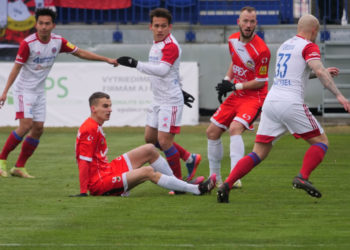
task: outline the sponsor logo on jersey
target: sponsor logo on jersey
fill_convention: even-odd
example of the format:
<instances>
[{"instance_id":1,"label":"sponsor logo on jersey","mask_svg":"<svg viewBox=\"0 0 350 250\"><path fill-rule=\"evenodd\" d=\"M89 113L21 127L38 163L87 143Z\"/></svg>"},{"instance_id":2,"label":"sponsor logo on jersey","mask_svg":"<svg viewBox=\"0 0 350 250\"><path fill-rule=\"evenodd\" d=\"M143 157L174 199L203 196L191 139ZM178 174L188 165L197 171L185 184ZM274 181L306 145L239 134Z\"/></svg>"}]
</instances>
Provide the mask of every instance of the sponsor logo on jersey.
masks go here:
<instances>
[{"instance_id":1,"label":"sponsor logo on jersey","mask_svg":"<svg viewBox=\"0 0 350 250\"><path fill-rule=\"evenodd\" d=\"M309 57L320 57L320 54L317 52L313 52L309 54Z\"/></svg>"},{"instance_id":2,"label":"sponsor logo on jersey","mask_svg":"<svg viewBox=\"0 0 350 250\"><path fill-rule=\"evenodd\" d=\"M267 73L267 66L261 66L259 70L259 74L262 75L266 75Z\"/></svg>"},{"instance_id":3,"label":"sponsor logo on jersey","mask_svg":"<svg viewBox=\"0 0 350 250\"><path fill-rule=\"evenodd\" d=\"M57 48L55 47L52 48L52 52L54 55L57 51Z\"/></svg>"},{"instance_id":4,"label":"sponsor logo on jersey","mask_svg":"<svg viewBox=\"0 0 350 250\"><path fill-rule=\"evenodd\" d=\"M236 65L234 65L233 68L233 73L239 76L246 76L246 72L249 71L244 69L243 68Z\"/></svg>"},{"instance_id":5,"label":"sponsor logo on jersey","mask_svg":"<svg viewBox=\"0 0 350 250\"><path fill-rule=\"evenodd\" d=\"M71 50L75 49L76 46L73 44L69 42L67 42L66 46L71 49L73 49Z\"/></svg>"}]
</instances>

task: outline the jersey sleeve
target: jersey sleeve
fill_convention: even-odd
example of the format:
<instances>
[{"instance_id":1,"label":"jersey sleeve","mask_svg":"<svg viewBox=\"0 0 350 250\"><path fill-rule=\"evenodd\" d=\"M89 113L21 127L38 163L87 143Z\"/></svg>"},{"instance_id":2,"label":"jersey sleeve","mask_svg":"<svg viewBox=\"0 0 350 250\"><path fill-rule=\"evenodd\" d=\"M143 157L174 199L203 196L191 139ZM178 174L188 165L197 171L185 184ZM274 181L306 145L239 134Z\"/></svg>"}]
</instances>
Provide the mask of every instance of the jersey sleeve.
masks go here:
<instances>
[{"instance_id":1,"label":"jersey sleeve","mask_svg":"<svg viewBox=\"0 0 350 250\"><path fill-rule=\"evenodd\" d=\"M15 61L16 62L20 64L24 64L28 59L30 54L30 52L28 44L25 40L23 40L20 45Z\"/></svg>"},{"instance_id":2,"label":"jersey sleeve","mask_svg":"<svg viewBox=\"0 0 350 250\"><path fill-rule=\"evenodd\" d=\"M78 161L79 174L80 192L81 193L87 193L88 189L89 177L89 172L90 164L92 164L88 162L83 160L79 160L81 161Z\"/></svg>"},{"instance_id":3,"label":"jersey sleeve","mask_svg":"<svg viewBox=\"0 0 350 250\"><path fill-rule=\"evenodd\" d=\"M270 51L267 49L260 53L260 54L256 61L255 72L256 77L255 80L260 81L268 81L268 73L270 58Z\"/></svg>"},{"instance_id":4,"label":"jersey sleeve","mask_svg":"<svg viewBox=\"0 0 350 250\"><path fill-rule=\"evenodd\" d=\"M94 153L97 145L98 138L97 132L90 129L88 130L83 129L80 133L77 145L77 149L76 149L78 154L77 156L77 160L83 160L88 162L92 162L93 156Z\"/></svg>"},{"instance_id":5,"label":"jersey sleeve","mask_svg":"<svg viewBox=\"0 0 350 250\"><path fill-rule=\"evenodd\" d=\"M306 62L310 61L311 60L320 60L321 58L321 56L319 48L317 44L313 43L308 43L304 48L302 52L302 55Z\"/></svg>"},{"instance_id":6,"label":"jersey sleeve","mask_svg":"<svg viewBox=\"0 0 350 250\"><path fill-rule=\"evenodd\" d=\"M175 61L176 61L179 56L179 49L177 45L173 43L169 43L171 44L166 44L162 50L163 54L162 58L161 59L162 62L165 62L171 65L173 65Z\"/></svg>"},{"instance_id":7,"label":"jersey sleeve","mask_svg":"<svg viewBox=\"0 0 350 250\"><path fill-rule=\"evenodd\" d=\"M62 45L60 51L60 53L66 52L67 53L74 53L78 48L77 46L71 43L64 38L62 36L61 40L62 38Z\"/></svg>"}]
</instances>

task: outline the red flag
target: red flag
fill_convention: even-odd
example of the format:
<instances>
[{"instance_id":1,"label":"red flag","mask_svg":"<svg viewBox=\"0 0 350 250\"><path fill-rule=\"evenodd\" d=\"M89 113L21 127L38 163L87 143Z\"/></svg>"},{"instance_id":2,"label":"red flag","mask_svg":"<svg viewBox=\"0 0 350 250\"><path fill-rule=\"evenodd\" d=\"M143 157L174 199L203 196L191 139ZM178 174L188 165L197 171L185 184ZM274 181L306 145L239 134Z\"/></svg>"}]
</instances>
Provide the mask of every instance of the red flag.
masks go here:
<instances>
[{"instance_id":1,"label":"red flag","mask_svg":"<svg viewBox=\"0 0 350 250\"><path fill-rule=\"evenodd\" d=\"M91 9L116 9L129 8L131 5L131 0L54 0L55 2L55 6L60 7L74 8Z\"/></svg>"}]
</instances>

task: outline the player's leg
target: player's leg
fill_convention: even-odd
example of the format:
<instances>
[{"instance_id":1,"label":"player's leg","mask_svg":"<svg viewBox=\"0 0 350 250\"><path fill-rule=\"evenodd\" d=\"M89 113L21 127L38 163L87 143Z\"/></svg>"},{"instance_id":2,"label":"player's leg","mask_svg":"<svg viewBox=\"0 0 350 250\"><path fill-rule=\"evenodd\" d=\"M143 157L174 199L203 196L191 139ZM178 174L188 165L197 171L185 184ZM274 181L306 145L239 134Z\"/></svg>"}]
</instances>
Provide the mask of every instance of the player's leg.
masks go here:
<instances>
[{"instance_id":1,"label":"player's leg","mask_svg":"<svg viewBox=\"0 0 350 250\"><path fill-rule=\"evenodd\" d=\"M214 188L215 184L215 176L208 179L205 183L197 185L190 184L181 180L180 180L173 176L169 176L162 174L158 172L155 172L153 168L149 166L143 167L126 173L126 175L128 186L128 190L129 190L147 180L149 180L158 185L162 187L170 190L174 190L182 192L187 192L192 193L197 195L202 194L209 192Z\"/></svg>"},{"instance_id":2,"label":"player's leg","mask_svg":"<svg viewBox=\"0 0 350 250\"><path fill-rule=\"evenodd\" d=\"M246 175L257 165L263 160L265 159L272 148L272 142L266 143L262 143L256 142L254 146L253 151L239 160L223 184L219 188L217 194L217 198L218 202L223 203L227 203L229 196L229 192L235 182L240 179Z\"/></svg>"},{"instance_id":3,"label":"player's leg","mask_svg":"<svg viewBox=\"0 0 350 250\"><path fill-rule=\"evenodd\" d=\"M209 164L210 175L215 173L216 175L218 185L222 185L221 168L221 161L223 157L223 145L221 140L221 136L222 134L225 130L211 122L206 131L207 137L207 152Z\"/></svg>"},{"instance_id":4,"label":"player's leg","mask_svg":"<svg viewBox=\"0 0 350 250\"><path fill-rule=\"evenodd\" d=\"M309 176L322 161L327 151L328 147L328 140L321 125L320 125L316 119L309 110L305 104L294 104L288 111L288 115L285 120L287 126L291 134L292 134L297 138L302 138L311 144L309 148L306 152L304 156L302 167L298 175L293 179L292 184L294 188L300 188L304 190L310 195L314 197L320 198L322 195L320 191L315 188L309 180Z\"/></svg>"},{"instance_id":5,"label":"player's leg","mask_svg":"<svg viewBox=\"0 0 350 250\"><path fill-rule=\"evenodd\" d=\"M162 173L166 175L173 176L173 173L169 166L167 162L158 152L153 144L147 144L140 146L126 153L132 169L137 169L141 167L145 164L148 163L153 167L155 171Z\"/></svg>"},{"instance_id":6,"label":"player's leg","mask_svg":"<svg viewBox=\"0 0 350 250\"><path fill-rule=\"evenodd\" d=\"M38 122L34 121L28 135L24 140L22 144L21 151L18 158L14 168L11 169L11 175L18 177L30 178L34 178L26 171L25 165L27 161L32 155L37 148L38 145L40 141L40 138L43 132L44 126L44 122Z\"/></svg>"},{"instance_id":7,"label":"player's leg","mask_svg":"<svg viewBox=\"0 0 350 250\"><path fill-rule=\"evenodd\" d=\"M191 181L193 178L196 172L197 168L200 163L201 159L201 155L199 154L192 153L192 154L184 148L175 142L173 142L173 144L178 151L182 160L185 161L187 170L188 170L188 176L186 177L186 181Z\"/></svg>"},{"instance_id":8,"label":"player's leg","mask_svg":"<svg viewBox=\"0 0 350 250\"><path fill-rule=\"evenodd\" d=\"M246 128L245 127L241 122L234 120L230 125L229 131L230 137L230 151L231 167L231 171L233 170L237 163L244 155L245 150L242 135ZM241 188L242 184L240 179L239 179L232 185L236 188Z\"/></svg>"}]
</instances>

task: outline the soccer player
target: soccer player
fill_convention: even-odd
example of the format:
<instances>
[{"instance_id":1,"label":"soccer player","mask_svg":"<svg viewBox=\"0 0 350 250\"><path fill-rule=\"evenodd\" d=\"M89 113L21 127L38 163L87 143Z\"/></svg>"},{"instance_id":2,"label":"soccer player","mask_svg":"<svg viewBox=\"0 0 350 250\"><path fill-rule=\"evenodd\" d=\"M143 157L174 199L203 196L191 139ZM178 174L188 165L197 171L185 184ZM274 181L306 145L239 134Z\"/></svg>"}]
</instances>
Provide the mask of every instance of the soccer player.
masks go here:
<instances>
[{"instance_id":1,"label":"soccer player","mask_svg":"<svg viewBox=\"0 0 350 250\"><path fill-rule=\"evenodd\" d=\"M104 122L109 120L112 111L110 98L108 94L100 92L95 92L90 96L89 101L91 116L80 126L76 140L76 158L79 170L80 190L80 194L74 196L87 196L88 191L93 195L114 195L118 196L127 192L136 186L148 180L162 187L173 190L192 193L198 195L210 192L215 186L215 175L213 175L204 182L197 184L190 184L176 178L173 174L166 160L161 157L153 144L145 144L117 157L109 163L107 157L108 148L102 126ZM148 162L150 166L141 167Z\"/></svg>"},{"instance_id":2,"label":"soccer player","mask_svg":"<svg viewBox=\"0 0 350 250\"><path fill-rule=\"evenodd\" d=\"M26 161L33 154L39 143L43 130L46 112L45 88L45 80L49 73L54 61L58 54L63 52L70 53L80 58L89 60L100 61L104 61L115 66L119 65L116 60L95 54L77 47L62 37L51 32L55 27L56 14L50 9L38 9L35 15L37 32L24 39L20 45L14 65L11 71L5 87L0 98L0 108L3 106L7 98L7 94L13 83L15 89L13 89L16 112L16 119L19 119L19 127L11 132L0 154L0 176L7 177L7 158L10 152L16 148L22 141L25 135L28 134L22 144L22 148L19 156L14 168L10 170L11 175L26 178L32 178L25 168Z\"/></svg>"},{"instance_id":3,"label":"soccer player","mask_svg":"<svg viewBox=\"0 0 350 250\"><path fill-rule=\"evenodd\" d=\"M317 76L322 84L335 95L339 103L343 106L346 111L350 112L350 102L341 94L331 77L338 75L338 69L333 67L326 69L322 64L319 47L314 43L319 31L319 22L313 15L304 15L298 20L297 35L286 41L280 46L277 52L277 56L274 81L272 86L263 105L261 118L254 145L253 151L241 159L237 164L223 184L219 188L217 194L218 202L229 202L229 192L234 182L244 176L263 160L265 159L272 148L273 142L288 131L297 138L302 138L311 145L304 155L302 166L298 175L292 181L293 186L304 190L310 195L317 198L321 198L321 192L316 189L309 180L310 173L322 162L328 148L328 139L323 129L304 103L304 92L307 78Z\"/></svg>"},{"instance_id":4,"label":"soccer player","mask_svg":"<svg viewBox=\"0 0 350 250\"><path fill-rule=\"evenodd\" d=\"M201 160L201 155L197 154L191 154L182 147L174 142L174 135L180 133L180 126L184 103L190 107L190 103L194 101L193 97L181 89L179 69L181 54L181 49L175 37L171 34L172 24L172 18L171 14L167 9L157 8L150 12L150 23L149 27L153 34L154 41L149 54L149 62L139 62L133 58L124 56L117 59L119 64L129 67L135 68L141 72L150 75L151 84L153 95L153 102L147 115L147 124L145 130L145 142L153 144L160 148L165 153L167 160L173 171L175 176L182 180L180 157L185 161L188 171L187 181L191 180L195 174L197 167Z\"/></svg>"},{"instance_id":5,"label":"soccer player","mask_svg":"<svg viewBox=\"0 0 350 250\"><path fill-rule=\"evenodd\" d=\"M210 173L216 173L218 184L222 184L221 169L221 162L223 155L223 147L221 137L224 132L228 130L230 137L230 147L231 169L232 171L238 160L244 156L244 143L242 137L242 133L247 129L253 129L252 125L259 115L261 110L262 105L267 93L268 87L268 69L270 58L270 52L264 41L258 36L254 32L257 22L255 8L247 6L241 9L238 24L240 31L231 35L228 40L229 50L232 60L225 77L216 87L220 99L230 91L234 91L220 106L210 119L211 122L206 132L208 141L208 156ZM234 185L238 188L242 186L241 180L238 180Z\"/></svg>"}]
</instances>

